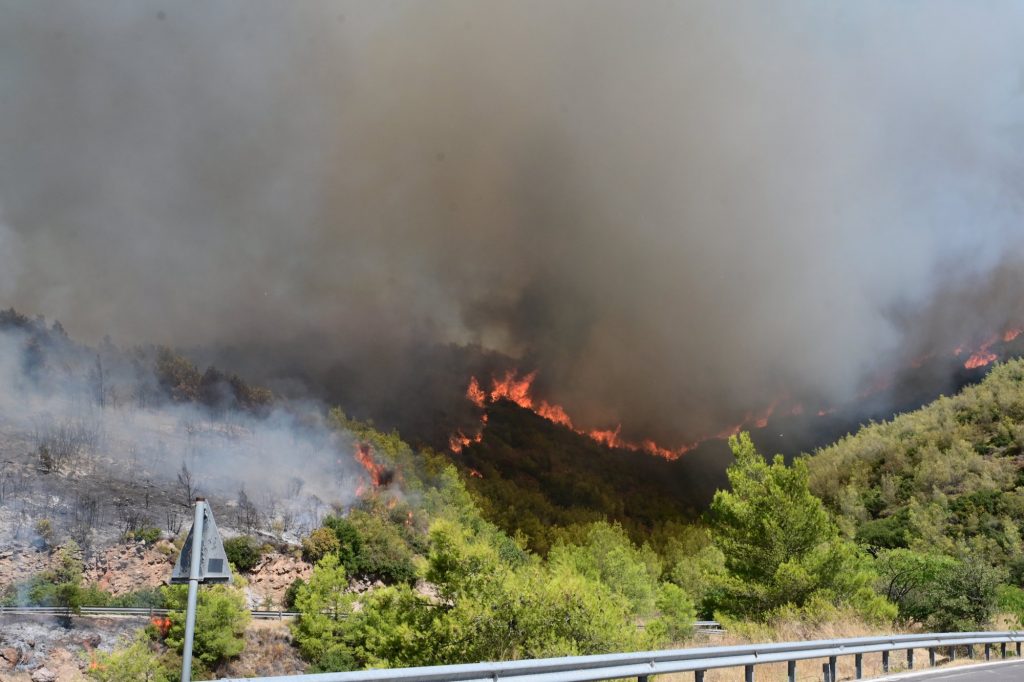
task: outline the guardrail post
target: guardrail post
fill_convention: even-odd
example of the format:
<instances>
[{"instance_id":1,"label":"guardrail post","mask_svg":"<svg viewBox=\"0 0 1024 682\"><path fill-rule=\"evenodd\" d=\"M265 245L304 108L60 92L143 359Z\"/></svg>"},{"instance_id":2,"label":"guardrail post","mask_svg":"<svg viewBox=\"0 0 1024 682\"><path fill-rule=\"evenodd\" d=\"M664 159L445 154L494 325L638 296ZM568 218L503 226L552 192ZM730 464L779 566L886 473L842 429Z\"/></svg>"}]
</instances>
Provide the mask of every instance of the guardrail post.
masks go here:
<instances>
[{"instance_id":1,"label":"guardrail post","mask_svg":"<svg viewBox=\"0 0 1024 682\"><path fill-rule=\"evenodd\" d=\"M974 646L973 644L968 644L967 647L967 654L968 658L973 659L974 659L975 655Z\"/></svg>"},{"instance_id":2,"label":"guardrail post","mask_svg":"<svg viewBox=\"0 0 1024 682\"><path fill-rule=\"evenodd\" d=\"M829 672L829 668L827 663L822 663L822 678L824 682L834 682L830 678Z\"/></svg>"},{"instance_id":3,"label":"guardrail post","mask_svg":"<svg viewBox=\"0 0 1024 682\"><path fill-rule=\"evenodd\" d=\"M929 661L929 667L935 667L935 647L928 647Z\"/></svg>"},{"instance_id":4,"label":"guardrail post","mask_svg":"<svg viewBox=\"0 0 1024 682\"><path fill-rule=\"evenodd\" d=\"M637 677L638 682L648 682L648 676L644 675Z\"/></svg>"},{"instance_id":5,"label":"guardrail post","mask_svg":"<svg viewBox=\"0 0 1024 682\"><path fill-rule=\"evenodd\" d=\"M859 653L855 655L855 679L862 679L863 675L863 654Z\"/></svg>"},{"instance_id":6,"label":"guardrail post","mask_svg":"<svg viewBox=\"0 0 1024 682\"><path fill-rule=\"evenodd\" d=\"M744 676L745 682L754 682L754 667L751 663L751 665L745 665Z\"/></svg>"},{"instance_id":7,"label":"guardrail post","mask_svg":"<svg viewBox=\"0 0 1024 682\"><path fill-rule=\"evenodd\" d=\"M989 661L991 657L991 643L985 643L984 648L984 656L986 661Z\"/></svg>"},{"instance_id":8,"label":"guardrail post","mask_svg":"<svg viewBox=\"0 0 1024 682\"><path fill-rule=\"evenodd\" d=\"M704 682L705 670L695 670L694 673L695 678L695 682Z\"/></svg>"},{"instance_id":9,"label":"guardrail post","mask_svg":"<svg viewBox=\"0 0 1024 682\"><path fill-rule=\"evenodd\" d=\"M1001 658L1005 659L1006 657L1006 643L1002 642L1000 645Z\"/></svg>"},{"instance_id":10,"label":"guardrail post","mask_svg":"<svg viewBox=\"0 0 1024 682\"><path fill-rule=\"evenodd\" d=\"M1019 641L1015 643L1016 652L1016 656L1019 657L1021 656L1022 643Z\"/></svg>"},{"instance_id":11,"label":"guardrail post","mask_svg":"<svg viewBox=\"0 0 1024 682\"><path fill-rule=\"evenodd\" d=\"M907 663L907 668L912 671L914 667L914 654L913 649L908 649L906 653Z\"/></svg>"},{"instance_id":12,"label":"guardrail post","mask_svg":"<svg viewBox=\"0 0 1024 682\"><path fill-rule=\"evenodd\" d=\"M889 673L889 652L890 651L886 650L882 652L882 673Z\"/></svg>"},{"instance_id":13,"label":"guardrail post","mask_svg":"<svg viewBox=\"0 0 1024 682\"><path fill-rule=\"evenodd\" d=\"M832 682L836 682L837 678L837 656L829 656L828 663L830 679Z\"/></svg>"},{"instance_id":14,"label":"guardrail post","mask_svg":"<svg viewBox=\"0 0 1024 682\"><path fill-rule=\"evenodd\" d=\"M796 682L796 660L792 660L787 662L787 678L788 682Z\"/></svg>"},{"instance_id":15,"label":"guardrail post","mask_svg":"<svg viewBox=\"0 0 1024 682\"><path fill-rule=\"evenodd\" d=\"M955 646L950 646L948 649L948 654L950 661L955 661L956 659L956 646L954 645Z\"/></svg>"}]
</instances>

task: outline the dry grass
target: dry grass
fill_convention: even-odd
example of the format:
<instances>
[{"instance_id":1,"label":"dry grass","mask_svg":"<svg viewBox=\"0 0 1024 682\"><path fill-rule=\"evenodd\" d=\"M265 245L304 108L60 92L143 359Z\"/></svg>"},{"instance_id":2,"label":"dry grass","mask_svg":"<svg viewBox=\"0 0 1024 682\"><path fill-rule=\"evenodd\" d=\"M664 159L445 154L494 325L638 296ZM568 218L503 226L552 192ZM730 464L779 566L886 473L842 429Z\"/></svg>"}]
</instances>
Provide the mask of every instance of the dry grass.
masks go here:
<instances>
[{"instance_id":1,"label":"dry grass","mask_svg":"<svg viewBox=\"0 0 1024 682\"><path fill-rule=\"evenodd\" d=\"M739 624L723 634L698 636L677 646L683 647L722 646L772 642L798 641L860 637L893 634L908 634L908 630L886 629L872 626L852 616L840 620L817 624L797 621L776 622L769 625ZM796 671L798 680L820 682L823 678L823 666L828 660L821 658L798 661ZM757 682L783 682L787 680L787 663L756 665L754 674ZM736 668L706 671L705 682L744 682L744 669ZM863 674L866 679L883 675L881 652L863 656ZM842 656L837 659L837 676L839 680L855 680L855 656ZM955 663L951 661L947 650L936 651L936 665L957 665L969 663L966 646L957 650ZM890 652L889 673L907 671L907 659L905 650ZM928 649L914 649L914 670L922 670L928 668L929 658ZM658 676L659 682L691 682L694 678L693 672ZM983 647L975 647L978 660L983 659ZM992 650L993 661L999 658L999 649L996 645ZM1006 653L1011 656L1015 653L1011 646Z\"/></svg>"},{"instance_id":2,"label":"dry grass","mask_svg":"<svg viewBox=\"0 0 1024 682\"><path fill-rule=\"evenodd\" d=\"M246 632L246 646L241 656L229 662L217 671L219 676L242 677L284 675L300 674L306 672L307 664L299 657L298 652L293 645L287 622L275 621L253 621Z\"/></svg>"}]
</instances>

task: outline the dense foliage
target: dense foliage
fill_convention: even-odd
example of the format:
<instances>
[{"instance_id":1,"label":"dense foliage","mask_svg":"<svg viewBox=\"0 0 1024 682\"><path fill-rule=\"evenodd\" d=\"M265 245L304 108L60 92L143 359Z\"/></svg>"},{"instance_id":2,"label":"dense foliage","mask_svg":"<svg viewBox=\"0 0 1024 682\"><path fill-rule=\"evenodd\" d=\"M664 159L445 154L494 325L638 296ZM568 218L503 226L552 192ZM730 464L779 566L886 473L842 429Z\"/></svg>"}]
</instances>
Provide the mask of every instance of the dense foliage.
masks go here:
<instances>
[{"instance_id":1,"label":"dense foliage","mask_svg":"<svg viewBox=\"0 0 1024 682\"><path fill-rule=\"evenodd\" d=\"M725 574L721 579L715 598L720 609L728 614L750 617L764 616L781 607L822 603L849 604L858 608L871 620L883 620L894 615L890 604L875 594L873 587L876 578L870 559L849 541L843 539L821 501L809 492L806 464L800 460L787 467L779 455L769 464L754 448L747 433L729 439L737 461L727 472L733 490L716 492L710 512L714 540L724 556Z\"/></svg>"},{"instance_id":2,"label":"dense foliage","mask_svg":"<svg viewBox=\"0 0 1024 682\"><path fill-rule=\"evenodd\" d=\"M661 562L650 548L635 546L621 527L603 522L580 530L580 543L564 542L557 545L546 562L483 518L455 471L445 464L432 472L430 484L422 487L422 511L432 522L418 532L412 524L391 524L393 536L379 546L402 547L419 556L411 576L426 579L429 589L415 589L408 580L392 579L389 586L358 596L346 591L350 577L345 565L359 567L373 539L367 528L386 529L385 504L364 503L364 509L351 513L348 520L360 537L361 550L347 559L337 550L324 555L308 582L296 585L295 607L303 614L292 630L302 653L320 670L356 669L368 666L402 666L628 650L664 645L688 633L695 619L691 598L677 586L661 583ZM325 526L351 532L336 519L327 519ZM402 473L408 483L414 472Z\"/></svg>"},{"instance_id":3,"label":"dense foliage","mask_svg":"<svg viewBox=\"0 0 1024 682\"><path fill-rule=\"evenodd\" d=\"M244 647L244 633L250 617L241 588L225 585L210 585L199 589L196 612L196 627L193 648L194 665L198 664L198 668L211 668L223 660L239 655ZM170 616L171 624L166 639L167 645L180 654L184 643L185 607L187 600L187 585L174 585L165 589L167 608L175 609Z\"/></svg>"},{"instance_id":4,"label":"dense foliage","mask_svg":"<svg viewBox=\"0 0 1024 682\"><path fill-rule=\"evenodd\" d=\"M245 573L249 572L258 565L262 555L261 546L255 538L244 536L240 536L226 540L223 544L226 556L231 564L239 571Z\"/></svg>"}]
</instances>

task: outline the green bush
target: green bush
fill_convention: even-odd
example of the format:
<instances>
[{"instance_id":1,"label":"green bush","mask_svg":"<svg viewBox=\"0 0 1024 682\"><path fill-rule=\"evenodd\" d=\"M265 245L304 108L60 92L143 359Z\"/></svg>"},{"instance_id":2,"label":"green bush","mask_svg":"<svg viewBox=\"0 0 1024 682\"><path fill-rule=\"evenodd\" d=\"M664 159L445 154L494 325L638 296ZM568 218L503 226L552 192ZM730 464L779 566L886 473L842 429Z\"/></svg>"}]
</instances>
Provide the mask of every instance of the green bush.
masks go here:
<instances>
[{"instance_id":1,"label":"green bush","mask_svg":"<svg viewBox=\"0 0 1024 682\"><path fill-rule=\"evenodd\" d=\"M178 679L178 669L167 664L154 649L153 644L142 635L128 646L110 653L98 652L86 671L86 675L99 682L173 682Z\"/></svg>"},{"instance_id":2,"label":"green bush","mask_svg":"<svg viewBox=\"0 0 1024 682\"><path fill-rule=\"evenodd\" d=\"M808 488L808 471L805 461L797 460L790 468L779 455L769 464L756 450L747 432L728 439L737 461L726 470L732 490L715 492L710 512L711 527L715 543L724 554L726 574L721 580L715 609L730 615L760 618L784 606L800 607L814 599L853 606L877 619L886 613L895 614L895 609L873 593L872 586L876 578L869 558L842 537L822 503Z\"/></svg>"},{"instance_id":3,"label":"green bush","mask_svg":"<svg viewBox=\"0 0 1024 682\"><path fill-rule=\"evenodd\" d=\"M680 642L692 636L696 615L693 602L687 593L677 585L670 583L664 583L659 587L656 602L659 615L646 626L654 639L669 643Z\"/></svg>"},{"instance_id":4,"label":"green bush","mask_svg":"<svg viewBox=\"0 0 1024 682\"><path fill-rule=\"evenodd\" d=\"M905 621L919 623L933 630L944 631L974 630L987 626L997 607L1000 593L999 584L1005 574L974 557L959 560L948 556L920 553L902 548L881 553L877 562L881 592L898 606L900 617Z\"/></svg>"},{"instance_id":5,"label":"green bush","mask_svg":"<svg viewBox=\"0 0 1024 682\"><path fill-rule=\"evenodd\" d=\"M573 570L603 583L627 600L636 615L647 614L654 610L659 577L661 573L661 562L653 551L646 545L638 549L633 543L620 525L599 522L590 525L584 532L583 542L578 545L557 544L549 555L549 561L555 564L565 564L571 566Z\"/></svg>"},{"instance_id":6,"label":"green bush","mask_svg":"<svg viewBox=\"0 0 1024 682\"><path fill-rule=\"evenodd\" d=\"M337 553L342 565L351 573L359 569L359 557L362 551L362 538L353 524L341 517L330 515L323 519L322 526L332 531L339 543Z\"/></svg>"},{"instance_id":7,"label":"green bush","mask_svg":"<svg viewBox=\"0 0 1024 682\"><path fill-rule=\"evenodd\" d=\"M125 533L125 539L132 541L141 541L147 544L154 544L161 538L162 532L159 528L149 526Z\"/></svg>"},{"instance_id":8,"label":"green bush","mask_svg":"<svg viewBox=\"0 0 1024 682\"><path fill-rule=\"evenodd\" d=\"M350 515L349 522L355 527L362 542L356 560L358 574L378 579L387 584L415 582L416 574L412 551L404 540L401 533L395 526L376 516L355 509Z\"/></svg>"},{"instance_id":9,"label":"green bush","mask_svg":"<svg viewBox=\"0 0 1024 682\"><path fill-rule=\"evenodd\" d=\"M998 610L1002 613L1011 616L1014 620L1012 625L1013 629L1018 629L1024 628L1024 589L1015 586L1007 585L1000 585L997 589L997 595L996 599Z\"/></svg>"},{"instance_id":10,"label":"green bush","mask_svg":"<svg viewBox=\"0 0 1024 682\"><path fill-rule=\"evenodd\" d=\"M261 547L256 539L245 536L239 536L228 540L224 542L225 553L229 561L239 572L248 573L259 564L261 557Z\"/></svg>"},{"instance_id":11,"label":"green bush","mask_svg":"<svg viewBox=\"0 0 1024 682\"><path fill-rule=\"evenodd\" d=\"M226 585L203 586L198 593L195 636L193 648L194 660L209 669L224 660L238 656L244 648L244 633L251 616L246 606L244 595L240 589ZM180 654L184 643L185 610L187 599L187 585L174 585L164 588L167 607L175 610L170 614L171 626L165 642Z\"/></svg>"},{"instance_id":12,"label":"green bush","mask_svg":"<svg viewBox=\"0 0 1024 682\"><path fill-rule=\"evenodd\" d=\"M505 548L508 538L477 520L478 532L452 520L435 521L430 533L427 578L438 587L442 606L403 583L368 592L360 598L360 609L353 608L355 596L345 591L349 580L336 555L327 556L317 566L308 584L298 588L296 606L303 614L292 627L295 639L304 656L319 670L425 665L634 650L648 646L652 639L638 631L628 601L599 580L575 570L570 562L546 564L509 553ZM363 527L358 525L361 536L367 537Z\"/></svg>"},{"instance_id":13,"label":"green bush","mask_svg":"<svg viewBox=\"0 0 1024 682\"><path fill-rule=\"evenodd\" d=\"M304 560L310 563L317 563L325 557L331 554L337 554L340 547L338 539L330 529L321 527L313 531L307 538L303 539L302 544L303 556Z\"/></svg>"},{"instance_id":14,"label":"green bush","mask_svg":"<svg viewBox=\"0 0 1024 682\"><path fill-rule=\"evenodd\" d=\"M289 586L286 591L283 599L284 601L283 607L290 610L296 607L296 599L300 590L307 582L301 578L296 578Z\"/></svg>"}]
</instances>

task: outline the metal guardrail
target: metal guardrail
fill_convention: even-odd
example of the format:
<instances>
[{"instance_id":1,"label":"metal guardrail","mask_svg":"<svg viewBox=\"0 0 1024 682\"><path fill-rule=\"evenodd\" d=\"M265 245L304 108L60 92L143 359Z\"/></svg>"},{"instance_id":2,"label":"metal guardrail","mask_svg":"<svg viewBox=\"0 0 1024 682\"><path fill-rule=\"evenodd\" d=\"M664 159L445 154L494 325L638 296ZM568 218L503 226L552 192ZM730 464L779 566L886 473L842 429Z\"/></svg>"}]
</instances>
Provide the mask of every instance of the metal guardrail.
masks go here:
<instances>
[{"instance_id":1,"label":"metal guardrail","mask_svg":"<svg viewBox=\"0 0 1024 682\"><path fill-rule=\"evenodd\" d=\"M122 607L102 607L82 606L77 614L67 607L11 606L0 606L0 616L7 615L34 615L68 617L76 615L87 616L137 616L142 617L165 616L171 613L171 609ZM295 618L300 613L288 611L251 611L252 618L262 620L279 620Z\"/></svg>"},{"instance_id":2,"label":"metal guardrail","mask_svg":"<svg viewBox=\"0 0 1024 682\"><path fill-rule=\"evenodd\" d=\"M955 658L956 647L966 647L967 655L973 659L976 645L984 645L984 659L990 660L992 644L999 644L1001 656L1006 658L1007 644L1016 644L1016 655L1020 656L1024 631L922 634L701 648L472 664L253 678L247 678L245 682L495 682L500 679L518 682L591 682L635 677L639 682L647 682L650 676L670 673L693 672L695 682L703 682L706 671L714 669L744 667L746 682L754 682L755 665L787 662L789 682L796 682L796 661L811 659L826 659L823 669L825 682L835 682L838 656L855 656L856 678L862 679L864 654L881 653L883 672L889 672L890 651L906 651L907 669L914 669L914 649L928 649L929 664L935 666L935 650L947 648ZM241 678L222 678L221 682L242 682Z\"/></svg>"},{"instance_id":3,"label":"metal guardrail","mask_svg":"<svg viewBox=\"0 0 1024 682\"><path fill-rule=\"evenodd\" d=\"M6 615L36 615L66 617L70 617L74 615L87 616L165 616L173 611L169 609L134 607L104 607L82 606L77 614L67 607L17 606L6 606L0 605L0 616ZM292 611L252 610L251 614L254 619L263 620L280 620L296 618L301 613ZM699 632L716 633L724 632L717 621L696 621L694 625Z\"/></svg>"}]
</instances>

